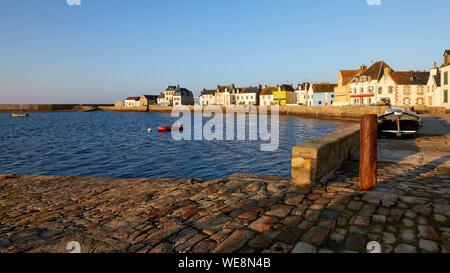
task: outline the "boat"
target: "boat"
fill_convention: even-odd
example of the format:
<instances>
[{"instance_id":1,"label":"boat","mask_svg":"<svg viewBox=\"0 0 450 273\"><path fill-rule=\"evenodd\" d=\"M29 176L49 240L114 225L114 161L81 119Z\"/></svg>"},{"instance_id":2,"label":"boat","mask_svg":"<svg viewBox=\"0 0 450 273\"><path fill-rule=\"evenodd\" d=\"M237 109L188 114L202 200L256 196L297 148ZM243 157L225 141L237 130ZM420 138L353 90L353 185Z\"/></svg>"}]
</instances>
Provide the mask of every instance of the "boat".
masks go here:
<instances>
[{"instance_id":1,"label":"boat","mask_svg":"<svg viewBox=\"0 0 450 273\"><path fill-rule=\"evenodd\" d=\"M182 126L172 126L174 127L166 126L162 126L158 128L158 132L162 133L163 132L179 131L183 131L184 129L185 128L181 125Z\"/></svg>"},{"instance_id":2,"label":"boat","mask_svg":"<svg viewBox=\"0 0 450 273\"><path fill-rule=\"evenodd\" d=\"M29 117L29 114L18 114L14 113L10 115L13 117Z\"/></svg>"},{"instance_id":3,"label":"boat","mask_svg":"<svg viewBox=\"0 0 450 273\"><path fill-rule=\"evenodd\" d=\"M378 129L380 134L387 135L394 135L398 137L413 135L421 128L423 127L423 122L422 118L415 113L404 109L398 108L390 108L387 112L378 118Z\"/></svg>"}]
</instances>

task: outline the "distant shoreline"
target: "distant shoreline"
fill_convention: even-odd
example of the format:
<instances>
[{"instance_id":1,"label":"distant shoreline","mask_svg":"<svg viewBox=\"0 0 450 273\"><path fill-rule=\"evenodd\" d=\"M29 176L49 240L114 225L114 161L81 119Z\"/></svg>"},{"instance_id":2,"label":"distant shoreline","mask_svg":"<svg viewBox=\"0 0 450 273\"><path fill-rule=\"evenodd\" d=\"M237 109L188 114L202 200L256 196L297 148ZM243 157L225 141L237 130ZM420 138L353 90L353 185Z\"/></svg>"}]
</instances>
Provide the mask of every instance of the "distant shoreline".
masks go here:
<instances>
[{"instance_id":1,"label":"distant shoreline","mask_svg":"<svg viewBox=\"0 0 450 273\"><path fill-rule=\"evenodd\" d=\"M89 112L94 111L117 112L171 112L174 108L170 106L150 106L147 110L147 107L119 107L109 104L94 104L90 105L86 104L0 104L0 112L6 113L19 112ZM280 106L280 115L284 115L299 116L320 119L329 119L351 121L359 121L360 117L366 114L372 114L381 115L390 107L384 106L303 106ZM416 109L424 112L428 112L432 114L439 115L445 114L445 109L429 107L422 109ZM192 112L195 106L189 106ZM224 114L226 107L222 107Z\"/></svg>"}]
</instances>

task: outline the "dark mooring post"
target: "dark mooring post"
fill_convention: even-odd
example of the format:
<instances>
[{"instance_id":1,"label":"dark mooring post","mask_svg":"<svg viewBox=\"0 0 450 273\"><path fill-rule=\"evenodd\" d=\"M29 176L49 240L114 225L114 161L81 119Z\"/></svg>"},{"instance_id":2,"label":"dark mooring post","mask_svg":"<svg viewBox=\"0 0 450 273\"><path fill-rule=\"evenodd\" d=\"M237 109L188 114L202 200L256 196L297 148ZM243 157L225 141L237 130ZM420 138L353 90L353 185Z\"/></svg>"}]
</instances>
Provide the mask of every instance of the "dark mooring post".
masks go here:
<instances>
[{"instance_id":1,"label":"dark mooring post","mask_svg":"<svg viewBox=\"0 0 450 273\"><path fill-rule=\"evenodd\" d=\"M371 190L376 186L377 182L377 155L378 119L377 115L364 115L361 120L360 143L360 190L365 191Z\"/></svg>"}]
</instances>

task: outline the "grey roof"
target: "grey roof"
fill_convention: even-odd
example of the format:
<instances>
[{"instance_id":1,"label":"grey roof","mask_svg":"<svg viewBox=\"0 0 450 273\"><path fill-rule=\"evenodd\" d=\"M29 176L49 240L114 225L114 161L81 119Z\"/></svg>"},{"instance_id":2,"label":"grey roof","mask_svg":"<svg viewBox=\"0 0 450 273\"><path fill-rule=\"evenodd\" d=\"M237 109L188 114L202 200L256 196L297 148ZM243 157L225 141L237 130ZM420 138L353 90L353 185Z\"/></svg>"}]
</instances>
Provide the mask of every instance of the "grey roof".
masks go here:
<instances>
[{"instance_id":1,"label":"grey roof","mask_svg":"<svg viewBox=\"0 0 450 273\"><path fill-rule=\"evenodd\" d=\"M177 88L174 94L174 96L193 96L192 92L187 89L183 88Z\"/></svg>"},{"instance_id":2,"label":"grey roof","mask_svg":"<svg viewBox=\"0 0 450 273\"><path fill-rule=\"evenodd\" d=\"M244 94L250 94L250 93L252 94L256 93L257 95L260 91L261 90L257 87L245 87L243 88L238 88L239 92L239 93Z\"/></svg>"},{"instance_id":3,"label":"grey roof","mask_svg":"<svg viewBox=\"0 0 450 273\"><path fill-rule=\"evenodd\" d=\"M434 75L434 79L438 88L439 87L441 86L441 74L439 71L435 77Z\"/></svg>"},{"instance_id":4,"label":"grey roof","mask_svg":"<svg viewBox=\"0 0 450 273\"><path fill-rule=\"evenodd\" d=\"M208 90L204 89L201 93L201 95L215 95L216 91L217 90Z\"/></svg>"},{"instance_id":5,"label":"grey roof","mask_svg":"<svg viewBox=\"0 0 450 273\"><path fill-rule=\"evenodd\" d=\"M141 97L145 97L147 99L154 99L158 98L158 95L144 95Z\"/></svg>"},{"instance_id":6,"label":"grey roof","mask_svg":"<svg viewBox=\"0 0 450 273\"><path fill-rule=\"evenodd\" d=\"M175 86L167 86L169 87L165 90L168 91L174 91L179 87Z\"/></svg>"},{"instance_id":7,"label":"grey roof","mask_svg":"<svg viewBox=\"0 0 450 273\"><path fill-rule=\"evenodd\" d=\"M282 91L290 91L294 92L295 91L293 86L289 84L282 84L281 86L280 84L281 90Z\"/></svg>"},{"instance_id":8,"label":"grey roof","mask_svg":"<svg viewBox=\"0 0 450 273\"><path fill-rule=\"evenodd\" d=\"M139 101L140 99L140 97L129 97L127 98L126 99L126 100L130 100Z\"/></svg>"}]
</instances>

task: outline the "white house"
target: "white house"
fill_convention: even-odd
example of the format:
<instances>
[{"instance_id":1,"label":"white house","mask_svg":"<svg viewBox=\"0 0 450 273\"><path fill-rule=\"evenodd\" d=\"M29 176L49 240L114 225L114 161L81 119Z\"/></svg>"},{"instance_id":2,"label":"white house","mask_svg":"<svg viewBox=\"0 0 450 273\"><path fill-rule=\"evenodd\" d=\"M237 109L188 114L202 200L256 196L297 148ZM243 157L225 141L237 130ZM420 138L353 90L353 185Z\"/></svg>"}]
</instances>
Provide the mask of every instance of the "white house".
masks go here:
<instances>
[{"instance_id":1,"label":"white house","mask_svg":"<svg viewBox=\"0 0 450 273\"><path fill-rule=\"evenodd\" d=\"M233 84L230 85L218 85L216 90L215 97L216 104L219 105L224 106L235 105L237 90Z\"/></svg>"},{"instance_id":2,"label":"white house","mask_svg":"<svg viewBox=\"0 0 450 273\"><path fill-rule=\"evenodd\" d=\"M208 90L204 89L201 93L200 100L200 105L205 106L212 105L216 105L216 101L215 96L216 90Z\"/></svg>"},{"instance_id":3,"label":"white house","mask_svg":"<svg viewBox=\"0 0 450 273\"><path fill-rule=\"evenodd\" d=\"M427 83L426 92L426 102L427 106L442 106L443 102L443 94L441 86L441 71L439 67L438 68L435 62L430 72L430 75Z\"/></svg>"},{"instance_id":4,"label":"white house","mask_svg":"<svg viewBox=\"0 0 450 273\"><path fill-rule=\"evenodd\" d=\"M259 102L260 106L269 106L274 105L274 97L273 93L277 91L279 87L275 86L262 86L260 94L260 98Z\"/></svg>"},{"instance_id":5,"label":"white house","mask_svg":"<svg viewBox=\"0 0 450 273\"><path fill-rule=\"evenodd\" d=\"M237 93L235 94L236 100L236 105L259 105L260 88L256 87L246 87L242 88L237 88Z\"/></svg>"},{"instance_id":6,"label":"white house","mask_svg":"<svg viewBox=\"0 0 450 273\"><path fill-rule=\"evenodd\" d=\"M378 91L378 87L379 83L383 76L386 71L393 70L384 61L380 61L375 63L362 73L355 76L353 80L350 84L350 105L370 105L375 104L382 100L390 103L395 100L395 94L392 88L385 89L383 94L382 92L383 97L378 99L377 99L376 95Z\"/></svg>"},{"instance_id":7,"label":"white house","mask_svg":"<svg viewBox=\"0 0 450 273\"><path fill-rule=\"evenodd\" d=\"M444 63L441 68L441 77L442 99L443 103L442 104L446 109L450 109L450 100L449 96L450 88L450 81L449 77L450 71L450 50L446 50L444 54Z\"/></svg>"},{"instance_id":8,"label":"white house","mask_svg":"<svg viewBox=\"0 0 450 273\"><path fill-rule=\"evenodd\" d=\"M425 96L425 92L430 73L421 71L395 71L388 65L383 60L374 64L362 74L355 77L350 86L350 99L352 105L363 105L386 104L407 108L426 104Z\"/></svg>"},{"instance_id":9,"label":"white house","mask_svg":"<svg viewBox=\"0 0 450 273\"><path fill-rule=\"evenodd\" d=\"M176 90L180 88L178 85L176 86L168 86L168 88L163 92L161 94L158 98L157 101L158 105L163 106L172 106L173 104L173 96Z\"/></svg>"},{"instance_id":10,"label":"white house","mask_svg":"<svg viewBox=\"0 0 450 273\"><path fill-rule=\"evenodd\" d=\"M295 104L300 105L307 105L308 100L307 97L308 90L310 86L310 84L308 83L301 83L303 84L298 84L298 85L294 92L295 92Z\"/></svg>"},{"instance_id":11,"label":"white house","mask_svg":"<svg viewBox=\"0 0 450 273\"><path fill-rule=\"evenodd\" d=\"M140 97L128 97L124 102L124 106L127 107L139 107L140 105Z\"/></svg>"},{"instance_id":12,"label":"white house","mask_svg":"<svg viewBox=\"0 0 450 273\"><path fill-rule=\"evenodd\" d=\"M334 90L336 86L337 88L337 84L329 83L314 83L309 86L307 94L307 105L310 106L322 106L333 105L334 97Z\"/></svg>"}]
</instances>

